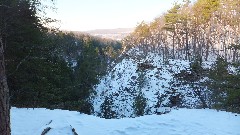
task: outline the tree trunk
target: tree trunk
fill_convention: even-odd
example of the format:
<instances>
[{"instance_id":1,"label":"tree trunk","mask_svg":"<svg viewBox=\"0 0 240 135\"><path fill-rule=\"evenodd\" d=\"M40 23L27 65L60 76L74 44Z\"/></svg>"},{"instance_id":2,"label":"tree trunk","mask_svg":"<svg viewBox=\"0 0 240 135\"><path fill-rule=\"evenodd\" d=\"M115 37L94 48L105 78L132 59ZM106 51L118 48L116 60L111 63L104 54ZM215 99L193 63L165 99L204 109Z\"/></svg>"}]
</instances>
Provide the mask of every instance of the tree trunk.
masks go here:
<instances>
[{"instance_id":1,"label":"tree trunk","mask_svg":"<svg viewBox=\"0 0 240 135\"><path fill-rule=\"evenodd\" d=\"M176 33L174 31L173 40L173 59L175 59L175 39Z\"/></svg>"},{"instance_id":2,"label":"tree trunk","mask_svg":"<svg viewBox=\"0 0 240 135\"><path fill-rule=\"evenodd\" d=\"M11 134L10 127L10 113L9 96L9 91L7 83L7 80L5 72L5 67L4 52L2 39L0 36L0 135L9 135Z\"/></svg>"},{"instance_id":3,"label":"tree trunk","mask_svg":"<svg viewBox=\"0 0 240 135\"><path fill-rule=\"evenodd\" d=\"M207 37L206 41L207 39L206 43L207 41L206 46L206 52L205 61L209 60L208 59L209 54L210 42L211 26L211 22L209 22L209 27L207 33Z\"/></svg>"},{"instance_id":4,"label":"tree trunk","mask_svg":"<svg viewBox=\"0 0 240 135\"><path fill-rule=\"evenodd\" d=\"M185 29L186 33L186 51L185 60L187 60L188 59L190 54L189 53L189 48L188 41L189 43L188 38L188 32L187 28ZM189 60L190 60L190 59L189 58Z\"/></svg>"},{"instance_id":5,"label":"tree trunk","mask_svg":"<svg viewBox=\"0 0 240 135\"><path fill-rule=\"evenodd\" d=\"M193 38L193 54L196 55L196 45L197 39L196 41L197 36L196 33L194 33Z\"/></svg>"},{"instance_id":6,"label":"tree trunk","mask_svg":"<svg viewBox=\"0 0 240 135\"><path fill-rule=\"evenodd\" d=\"M233 62L237 61L236 60L236 56L237 50L238 49L234 48L233 55Z\"/></svg>"}]
</instances>

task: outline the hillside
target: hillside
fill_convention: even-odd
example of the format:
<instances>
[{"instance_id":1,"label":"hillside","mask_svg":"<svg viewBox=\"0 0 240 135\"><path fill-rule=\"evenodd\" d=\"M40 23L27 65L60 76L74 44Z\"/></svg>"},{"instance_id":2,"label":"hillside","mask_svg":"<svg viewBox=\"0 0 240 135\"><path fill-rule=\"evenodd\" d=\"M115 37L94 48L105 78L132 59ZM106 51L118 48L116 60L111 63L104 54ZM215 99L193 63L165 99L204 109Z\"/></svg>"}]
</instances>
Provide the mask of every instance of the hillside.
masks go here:
<instances>
[{"instance_id":1,"label":"hillside","mask_svg":"<svg viewBox=\"0 0 240 135\"><path fill-rule=\"evenodd\" d=\"M103 38L111 39L116 40L121 40L127 36L132 32L133 32L134 28L119 28L115 29L99 29L87 31L84 32L87 33L91 35L96 36Z\"/></svg>"},{"instance_id":2,"label":"hillside","mask_svg":"<svg viewBox=\"0 0 240 135\"><path fill-rule=\"evenodd\" d=\"M170 59L167 61L163 61L160 54L154 53L149 53L144 56L143 52L139 51L139 49L135 48L126 53L124 59L118 63L116 63L114 68L105 76L101 79L99 84L95 88L96 94L93 100L94 110L94 114L98 116L111 118L132 117L136 116L134 108L134 103L138 95L142 93L144 99L146 99L146 106L143 108L145 112L141 115L160 113L165 113L171 107L197 108L201 108L203 104L199 96L189 84L183 84L178 81L175 76L185 70L191 73L190 68L191 61L185 60L174 59ZM205 61L202 65L204 69L208 69L214 61ZM203 95L208 93L208 89L203 89L201 94ZM207 103L208 99L205 99Z\"/></svg>"},{"instance_id":3,"label":"hillside","mask_svg":"<svg viewBox=\"0 0 240 135\"><path fill-rule=\"evenodd\" d=\"M79 113L80 112L61 110L35 109L25 109L11 108L11 121L12 135L39 135L46 129L50 126L50 131L45 135L73 135L72 128L79 135L147 135L157 135L161 134L168 135L184 135L188 134L201 135L205 134L210 135L239 135L240 131L239 127L240 123L240 115L227 112L220 111L220 112L214 110L206 109L183 109L175 110L165 115L152 115L135 118L134 119L130 118L110 120L105 119Z\"/></svg>"}]
</instances>

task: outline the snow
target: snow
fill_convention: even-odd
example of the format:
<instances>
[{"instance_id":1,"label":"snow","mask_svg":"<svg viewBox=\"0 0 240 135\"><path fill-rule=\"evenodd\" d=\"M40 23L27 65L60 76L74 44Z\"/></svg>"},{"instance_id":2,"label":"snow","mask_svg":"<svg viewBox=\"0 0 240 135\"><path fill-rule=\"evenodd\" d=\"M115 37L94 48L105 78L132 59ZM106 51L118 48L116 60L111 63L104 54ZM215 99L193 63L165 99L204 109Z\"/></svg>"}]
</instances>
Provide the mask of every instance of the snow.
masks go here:
<instances>
[{"instance_id":1,"label":"snow","mask_svg":"<svg viewBox=\"0 0 240 135\"><path fill-rule=\"evenodd\" d=\"M115 112L117 118L128 117L135 117L133 105L136 95L141 91L147 100L147 106L145 109L145 114L152 114L156 113L157 109L156 107L158 102L160 101L158 97L161 97L161 107L171 107L171 97L178 95L180 100L178 107L191 108L201 108L203 104L200 98L202 98L195 92L195 88L188 83L190 82L185 83L181 82L182 81L175 76L183 71L191 73L190 65L192 61L188 60L180 59L163 59L162 53L152 52L143 52L143 50L138 47L132 47L129 51L125 52L126 54L122 54L123 59L119 59L116 63L112 64L112 68L109 68L108 73L100 79L100 84L95 85L94 89L96 92L91 100L93 105L94 111L94 115L99 116L103 116L103 112L101 108L106 98L110 98L114 102L111 106L111 111ZM211 69L216 61L217 55L211 52L207 61L203 60L202 67L206 70ZM211 106L209 99L210 90L206 87L201 87L201 95L205 98L207 105ZM153 67L142 70L138 66L144 63L148 64ZM236 74L237 69L230 65L228 69L230 73ZM206 77L202 77L198 82L194 82L195 84L202 83L209 79ZM139 87L139 83L142 84L140 89ZM139 80L145 80L141 82Z\"/></svg>"},{"instance_id":2,"label":"snow","mask_svg":"<svg viewBox=\"0 0 240 135\"><path fill-rule=\"evenodd\" d=\"M144 110L150 109L147 114L154 114L156 111L155 105L156 105L158 101L156 93L158 93L161 95L166 95L161 104L162 107L168 106L170 101L169 98L172 94L167 94L171 88L171 83L176 81L173 80L174 74L180 73L181 70L188 70L190 66L190 62L186 60L170 59L166 62L166 60L164 63L160 54L148 52L148 54L142 57L142 52L136 48L129 51L128 57L123 59L121 62L117 63L111 71L105 76L101 79L99 84L95 86L96 95L92 98L94 109L94 114L98 116L102 114L101 107L106 97L111 97L114 102L111 109L117 114L117 118L128 117L134 117L134 112L133 105L134 99L139 91L138 82L140 74L138 67L138 64L146 62L155 68L150 69L146 69L143 74L145 74L143 86L141 89L147 99L147 106ZM182 106L190 108L198 108L201 104L200 100L194 93L192 89L187 85L176 88L176 93L180 93L182 96ZM205 63L206 68L210 63Z\"/></svg>"},{"instance_id":3,"label":"snow","mask_svg":"<svg viewBox=\"0 0 240 135\"><path fill-rule=\"evenodd\" d=\"M45 135L73 135L72 128L74 128L79 135L162 135L229 135L240 135L240 115L228 112L212 110L210 109L183 109L173 110L169 113L161 115L148 115L140 117L134 118L112 119L107 119L99 118L94 116L82 114L78 112L74 111L60 110L50 110L42 108L38 109L34 109L18 108L12 107L11 112L11 121L12 135L40 135L45 128L49 127L52 129Z\"/></svg>"}]
</instances>

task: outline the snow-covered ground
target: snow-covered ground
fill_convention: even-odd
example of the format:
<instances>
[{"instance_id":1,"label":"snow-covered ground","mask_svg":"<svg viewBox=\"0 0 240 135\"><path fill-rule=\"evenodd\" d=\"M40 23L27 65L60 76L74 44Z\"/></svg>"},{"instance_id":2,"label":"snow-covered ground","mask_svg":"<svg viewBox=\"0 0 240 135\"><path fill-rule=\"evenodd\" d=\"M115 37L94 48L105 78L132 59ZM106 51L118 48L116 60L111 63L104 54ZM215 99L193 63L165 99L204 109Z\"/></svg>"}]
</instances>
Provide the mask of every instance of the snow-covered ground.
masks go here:
<instances>
[{"instance_id":1,"label":"snow-covered ground","mask_svg":"<svg viewBox=\"0 0 240 135\"><path fill-rule=\"evenodd\" d=\"M13 107L11 110L11 121L12 135L41 135L42 131L48 127L52 129L45 135L74 135L71 128L74 128L78 135L240 135L240 115L222 111L218 111L209 109L185 109L173 110L169 113L161 115L148 115L140 117L134 118L112 119L105 119L79 113L80 112L61 110L35 109L19 109Z\"/></svg>"}]
</instances>

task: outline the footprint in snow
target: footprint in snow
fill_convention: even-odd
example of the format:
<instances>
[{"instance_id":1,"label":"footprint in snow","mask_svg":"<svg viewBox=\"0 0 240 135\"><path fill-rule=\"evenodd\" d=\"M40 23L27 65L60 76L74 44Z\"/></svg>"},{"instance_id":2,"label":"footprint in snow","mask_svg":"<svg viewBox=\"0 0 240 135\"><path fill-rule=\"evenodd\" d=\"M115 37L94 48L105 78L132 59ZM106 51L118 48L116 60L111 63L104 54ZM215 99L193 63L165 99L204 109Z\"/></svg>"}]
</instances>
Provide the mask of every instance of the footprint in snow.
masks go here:
<instances>
[{"instance_id":1,"label":"footprint in snow","mask_svg":"<svg viewBox=\"0 0 240 135\"><path fill-rule=\"evenodd\" d=\"M109 134L111 135L129 135L124 131L118 130L114 130L114 131Z\"/></svg>"}]
</instances>

